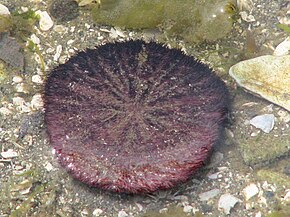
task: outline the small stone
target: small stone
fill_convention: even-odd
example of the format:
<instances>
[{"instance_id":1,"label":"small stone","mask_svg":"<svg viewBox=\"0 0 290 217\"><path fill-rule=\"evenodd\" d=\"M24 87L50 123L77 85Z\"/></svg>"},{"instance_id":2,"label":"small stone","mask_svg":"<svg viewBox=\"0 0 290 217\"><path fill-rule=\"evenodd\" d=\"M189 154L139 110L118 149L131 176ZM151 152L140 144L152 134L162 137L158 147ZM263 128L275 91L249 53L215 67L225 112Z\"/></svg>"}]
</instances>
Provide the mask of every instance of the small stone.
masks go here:
<instances>
[{"instance_id":1,"label":"small stone","mask_svg":"<svg viewBox=\"0 0 290 217\"><path fill-rule=\"evenodd\" d=\"M13 97L12 100L14 105L19 106L23 106L25 104L25 100L21 97Z\"/></svg>"},{"instance_id":2,"label":"small stone","mask_svg":"<svg viewBox=\"0 0 290 217\"><path fill-rule=\"evenodd\" d=\"M15 85L16 92L23 93L28 93L27 86L23 83L17 83L16 87Z\"/></svg>"},{"instance_id":3,"label":"small stone","mask_svg":"<svg viewBox=\"0 0 290 217\"><path fill-rule=\"evenodd\" d=\"M184 206L183 211L186 213L191 213L193 211L193 207L189 205L185 205L187 206Z\"/></svg>"},{"instance_id":4,"label":"small stone","mask_svg":"<svg viewBox=\"0 0 290 217\"><path fill-rule=\"evenodd\" d=\"M43 101L41 94L36 94L32 97L31 104L31 108L37 110L42 109L44 104Z\"/></svg>"},{"instance_id":5,"label":"small stone","mask_svg":"<svg viewBox=\"0 0 290 217\"><path fill-rule=\"evenodd\" d=\"M287 37L284 41L279 44L275 49L273 55L277 56L288 55L290 50L290 37Z\"/></svg>"},{"instance_id":6,"label":"small stone","mask_svg":"<svg viewBox=\"0 0 290 217\"><path fill-rule=\"evenodd\" d=\"M240 62L230 68L229 72L230 76L234 78L239 85L248 90L290 111L290 98L289 94L290 90L290 75L290 55L276 56L266 55L255 58L243 61Z\"/></svg>"},{"instance_id":7,"label":"small stone","mask_svg":"<svg viewBox=\"0 0 290 217\"><path fill-rule=\"evenodd\" d=\"M54 31L55 31L60 34L63 34L67 31L67 27L66 27L62 25L55 25L54 27Z\"/></svg>"},{"instance_id":8,"label":"small stone","mask_svg":"<svg viewBox=\"0 0 290 217\"><path fill-rule=\"evenodd\" d=\"M287 192L286 193L282 200L285 201L290 201L290 189L289 189L285 191Z\"/></svg>"},{"instance_id":9,"label":"small stone","mask_svg":"<svg viewBox=\"0 0 290 217\"><path fill-rule=\"evenodd\" d=\"M56 48L56 52L53 59L55 60L53 61L58 61L59 58L61 54L62 50L62 46L60 45L59 44Z\"/></svg>"},{"instance_id":10,"label":"small stone","mask_svg":"<svg viewBox=\"0 0 290 217\"><path fill-rule=\"evenodd\" d=\"M209 174L207 177L210 179L217 179L218 178L218 174L221 172L215 172L217 173Z\"/></svg>"},{"instance_id":11,"label":"small stone","mask_svg":"<svg viewBox=\"0 0 290 217\"><path fill-rule=\"evenodd\" d=\"M93 216L96 217L100 216L103 212L103 210L102 210L98 208L93 211Z\"/></svg>"},{"instance_id":12,"label":"small stone","mask_svg":"<svg viewBox=\"0 0 290 217\"><path fill-rule=\"evenodd\" d=\"M12 114L12 110L11 112L8 108L2 107L0 109L0 113L3 115L8 115Z\"/></svg>"},{"instance_id":13,"label":"small stone","mask_svg":"<svg viewBox=\"0 0 290 217\"><path fill-rule=\"evenodd\" d=\"M228 194L223 194L220 198L218 204L218 208L222 210L223 210L226 215L229 215L232 208L239 202L240 202L242 201L232 195L227 193Z\"/></svg>"},{"instance_id":14,"label":"small stone","mask_svg":"<svg viewBox=\"0 0 290 217\"><path fill-rule=\"evenodd\" d=\"M47 162L44 167L45 167L45 169L49 172L53 170L53 166L52 165L50 162Z\"/></svg>"},{"instance_id":15,"label":"small stone","mask_svg":"<svg viewBox=\"0 0 290 217\"><path fill-rule=\"evenodd\" d=\"M40 39L34 34L32 34L30 38L33 43L36 44L40 44Z\"/></svg>"},{"instance_id":16,"label":"small stone","mask_svg":"<svg viewBox=\"0 0 290 217\"><path fill-rule=\"evenodd\" d=\"M11 149L6 150L8 151L2 152L1 151L1 156L4 158L9 159L10 158L14 158L18 156L18 153Z\"/></svg>"},{"instance_id":17,"label":"small stone","mask_svg":"<svg viewBox=\"0 0 290 217\"><path fill-rule=\"evenodd\" d=\"M255 216L256 217L262 217L262 215L261 211L260 211L256 213Z\"/></svg>"},{"instance_id":18,"label":"small stone","mask_svg":"<svg viewBox=\"0 0 290 217\"><path fill-rule=\"evenodd\" d=\"M19 76L14 76L12 80L14 83L21 83L23 80L23 78Z\"/></svg>"},{"instance_id":19,"label":"small stone","mask_svg":"<svg viewBox=\"0 0 290 217\"><path fill-rule=\"evenodd\" d=\"M247 201L251 198L258 194L259 193L259 189L256 184L252 183L251 184L244 188L243 191L244 196L246 201Z\"/></svg>"},{"instance_id":20,"label":"small stone","mask_svg":"<svg viewBox=\"0 0 290 217\"><path fill-rule=\"evenodd\" d=\"M51 18L47 12L46 11L42 11L38 10L37 12L36 10L36 15L37 13L40 17L39 24L40 29L43 31L47 31L52 28L53 24L54 24Z\"/></svg>"},{"instance_id":21,"label":"small stone","mask_svg":"<svg viewBox=\"0 0 290 217\"><path fill-rule=\"evenodd\" d=\"M274 127L275 120L275 116L272 114L263 114L265 115L260 115L255 117L250 120L250 124L256 127L256 128L260 129L266 133L269 133Z\"/></svg>"},{"instance_id":22,"label":"small stone","mask_svg":"<svg viewBox=\"0 0 290 217\"><path fill-rule=\"evenodd\" d=\"M1 4L0 5L0 15L3 16L9 16L10 15L10 11L9 10L5 5Z\"/></svg>"},{"instance_id":23,"label":"small stone","mask_svg":"<svg viewBox=\"0 0 290 217\"><path fill-rule=\"evenodd\" d=\"M247 15L249 14L245 11L242 11L241 13L240 11L240 15L242 19L243 20L247 22L252 22L256 21L253 15Z\"/></svg>"},{"instance_id":24,"label":"small stone","mask_svg":"<svg viewBox=\"0 0 290 217\"><path fill-rule=\"evenodd\" d=\"M220 193L220 190L218 189L212 189L212 190L205 192L201 193L198 195L201 201L207 201L212 198L216 196Z\"/></svg>"},{"instance_id":25,"label":"small stone","mask_svg":"<svg viewBox=\"0 0 290 217\"><path fill-rule=\"evenodd\" d=\"M53 0L50 5L49 11L52 17L56 19L58 23L59 22L65 22L70 21L76 18L79 14L79 9L77 1L73 0L60 0L62 1L57 0Z\"/></svg>"},{"instance_id":26,"label":"small stone","mask_svg":"<svg viewBox=\"0 0 290 217\"><path fill-rule=\"evenodd\" d=\"M32 82L38 84L43 84L43 81L40 75L33 75L32 78Z\"/></svg>"},{"instance_id":27,"label":"small stone","mask_svg":"<svg viewBox=\"0 0 290 217\"><path fill-rule=\"evenodd\" d=\"M118 212L118 217L126 217L129 215L123 210L122 210Z\"/></svg>"}]
</instances>

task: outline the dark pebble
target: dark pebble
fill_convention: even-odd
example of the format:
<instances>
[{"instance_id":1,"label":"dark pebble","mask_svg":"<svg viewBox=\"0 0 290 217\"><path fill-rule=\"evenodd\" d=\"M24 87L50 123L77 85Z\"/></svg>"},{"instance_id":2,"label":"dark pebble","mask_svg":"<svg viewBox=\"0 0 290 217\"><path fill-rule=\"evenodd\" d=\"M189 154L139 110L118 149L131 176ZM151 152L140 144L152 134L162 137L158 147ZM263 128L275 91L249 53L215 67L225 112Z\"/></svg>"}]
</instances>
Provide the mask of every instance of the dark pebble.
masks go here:
<instances>
[{"instance_id":1,"label":"dark pebble","mask_svg":"<svg viewBox=\"0 0 290 217\"><path fill-rule=\"evenodd\" d=\"M57 21L62 22L70 21L78 17L79 13L79 7L76 1L72 0L54 0L51 5L49 11L50 11L50 15L57 20Z\"/></svg>"}]
</instances>

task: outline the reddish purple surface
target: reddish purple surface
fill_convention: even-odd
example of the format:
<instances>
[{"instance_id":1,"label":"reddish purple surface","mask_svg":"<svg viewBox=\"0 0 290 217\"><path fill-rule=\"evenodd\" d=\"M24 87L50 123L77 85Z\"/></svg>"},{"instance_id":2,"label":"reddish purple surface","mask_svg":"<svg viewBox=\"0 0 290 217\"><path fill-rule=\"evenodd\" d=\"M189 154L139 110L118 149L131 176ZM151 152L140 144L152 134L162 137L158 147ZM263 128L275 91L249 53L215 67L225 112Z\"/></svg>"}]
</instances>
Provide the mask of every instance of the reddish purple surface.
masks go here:
<instances>
[{"instance_id":1,"label":"reddish purple surface","mask_svg":"<svg viewBox=\"0 0 290 217\"><path fill-rule=\"evenodd\" d=\"M169 49L153 42L147 43L140 41L131 41L122 43L106 44L96 49L83 51L73 57L66 63L55 68L48 77L45 89L45 119L51 143L61 164L77 179L92 186L119 192L136 193L151 192L172 187L178 183L186 181L195 171L203 165L211 150L213 145L219 138L227 111L228 92L223 82L205 65L175 49Z\"/></svg>"}]
</instances>

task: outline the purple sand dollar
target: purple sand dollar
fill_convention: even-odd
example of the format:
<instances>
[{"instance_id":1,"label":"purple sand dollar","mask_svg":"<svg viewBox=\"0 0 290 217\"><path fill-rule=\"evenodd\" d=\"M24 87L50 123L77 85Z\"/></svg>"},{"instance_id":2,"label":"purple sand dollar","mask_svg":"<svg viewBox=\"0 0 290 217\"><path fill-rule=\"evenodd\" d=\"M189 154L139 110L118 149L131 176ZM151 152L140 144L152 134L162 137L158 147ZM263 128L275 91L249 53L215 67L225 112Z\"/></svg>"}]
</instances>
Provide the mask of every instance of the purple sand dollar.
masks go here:
<instances>
[{"instance_id":1,"label":"purple sand dollar","mask_svg":"<svg viewBox=\"0 0 290 217\"><path fill-rule=\"evenodd\" d=\"M163 45L153 42L147 43L140 40L133 41L110 43L78 53L65 63L53 69L47 79L44 95L45 103L45 119L51 144L60 163L75 178L91 186L117 192L136 193L144 193L172 187L179 183L185 182L196 170L203 166L213 147L220 137L228 110L228 92L226 86L212 71L209 67L192 57L187 56L177 49L170 49Z\"/></svg>"}]
</instances>

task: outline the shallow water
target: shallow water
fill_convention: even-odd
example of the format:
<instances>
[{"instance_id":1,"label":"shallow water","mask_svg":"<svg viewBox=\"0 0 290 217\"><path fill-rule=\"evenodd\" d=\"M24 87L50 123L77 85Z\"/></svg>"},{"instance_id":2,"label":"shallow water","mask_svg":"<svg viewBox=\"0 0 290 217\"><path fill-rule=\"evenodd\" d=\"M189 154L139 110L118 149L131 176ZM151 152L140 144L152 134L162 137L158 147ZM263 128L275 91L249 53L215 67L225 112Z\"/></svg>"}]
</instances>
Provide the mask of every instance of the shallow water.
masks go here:
<instances>
[{"instance_id":1,"label":"shallow water","mask_svg":"<svg viewBox=\"0 0 290 217\"><path fill-rule=\"evenodd\" d=\"M157 216L158 212L165 213L169 208L169 216L196 215L201 213L205 216L227 216L219 207L218 203L221 196L227 193L240 200L231 210L229 216L266 216L270 211L274 211L287 202L283 198L290 189L289 172L289 146L290 136L288 112L239 88L227 74L230 66L242 60L265 54L272 54L272 49L288 35L275 27L281 14L285 13L285 1L279 1L255 1L251 13L256 20L251 22L239 20L234 25L233 30L227 37L214 42L195 45L186 43L181 40L166 37L159 31L128 31L94 24L89 13L83 12L76 18L68 22L58 23L54 19L54 27L46 32L37 29L35 35L41 40L38 46L45 65L45 71L42 68L38 53L25 51L25 71L12 70L7 73L7 79L1 83L0 91L1 97L0 108L4 107L8 113L0 116L0 145L2 153L10 149L17 155L8 159L0 158L0 216L81 216ZM89 187L72 179L54 158L45 129L41 101L31 101L43 92L43 86L47 73L55 66L65 61L79 50L116 40L136 39L141 37L152 38L183 49L188 53L209 64L227 84L232 98L232 111L229 124L226 128L225 139L215 149L208 165L186 183L172 189L147 195L129 195L112 193ZM256 129L248 123L255 115L272 113L276 117L274 130L267 134ZM29 1L1 1L0 2L12 10L22 6L35 9L48 10L49 2L39 0ZM247 200L244 191L251 183L257 185L258 194ZM216 188L220 192L212 198L202 201L199 194Z\"/></svg>"}]
</instances>

